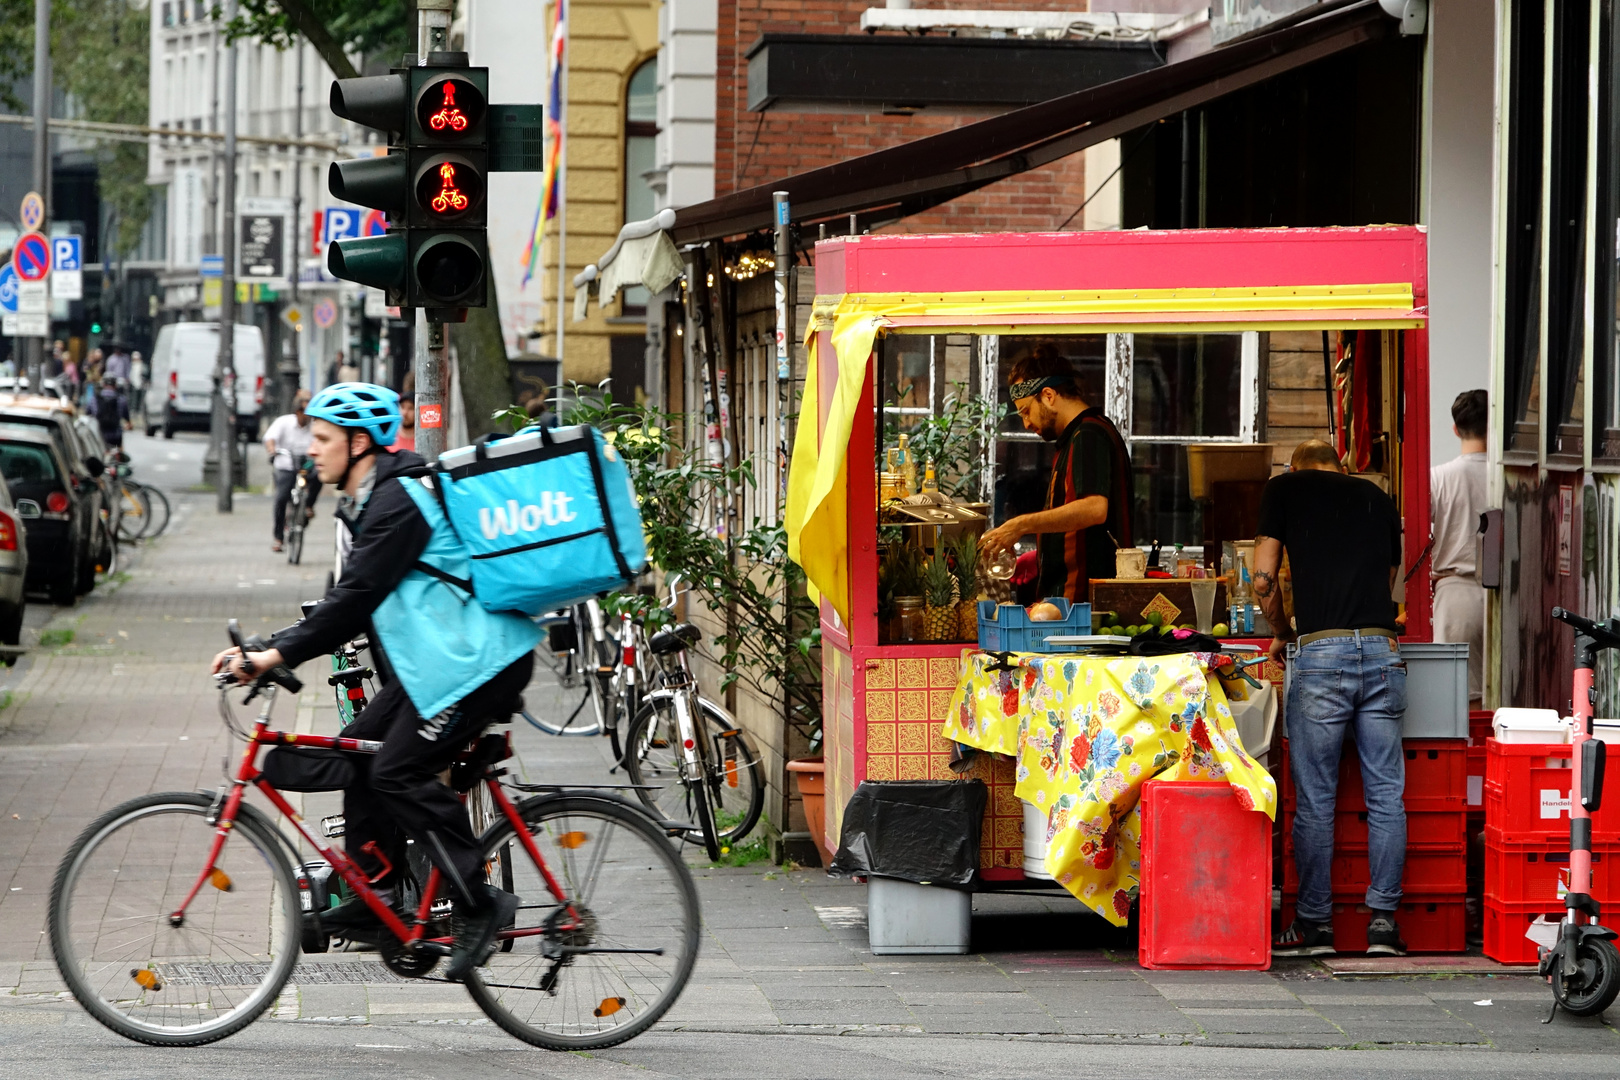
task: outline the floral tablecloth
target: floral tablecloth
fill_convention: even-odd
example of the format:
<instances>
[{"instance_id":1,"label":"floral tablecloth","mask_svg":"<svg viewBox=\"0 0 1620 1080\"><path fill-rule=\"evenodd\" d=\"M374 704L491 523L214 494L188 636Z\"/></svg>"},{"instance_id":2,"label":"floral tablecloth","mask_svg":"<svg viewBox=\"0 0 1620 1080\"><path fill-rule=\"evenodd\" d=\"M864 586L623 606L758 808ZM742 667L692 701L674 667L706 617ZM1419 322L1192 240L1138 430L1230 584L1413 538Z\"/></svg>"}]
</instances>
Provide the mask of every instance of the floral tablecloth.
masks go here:
<instances>
[{"instance_id":1,"label":"floral tablecloth","mask_svg":"<svg viewBox=\"0 0 1620 1080\"><path fill-rule=\"evenodd\" d=\"M991 655L977 652L967 658L943 730L944 737L972 748L1013 756L1017 762L1015 795L1048 813L1046 869L1078 899L1116 925L1124 925L1140 884L1140 790L1150 778L1227 781L1242 806L1275 817L1277 795L1273 778L1242 748L1221 679L1209 674L1227 659L1192 653L1156 657L1017 654L1009 671ZM1232 692L1244 694L1240 680Z\"/></svg>"}]
</instances>

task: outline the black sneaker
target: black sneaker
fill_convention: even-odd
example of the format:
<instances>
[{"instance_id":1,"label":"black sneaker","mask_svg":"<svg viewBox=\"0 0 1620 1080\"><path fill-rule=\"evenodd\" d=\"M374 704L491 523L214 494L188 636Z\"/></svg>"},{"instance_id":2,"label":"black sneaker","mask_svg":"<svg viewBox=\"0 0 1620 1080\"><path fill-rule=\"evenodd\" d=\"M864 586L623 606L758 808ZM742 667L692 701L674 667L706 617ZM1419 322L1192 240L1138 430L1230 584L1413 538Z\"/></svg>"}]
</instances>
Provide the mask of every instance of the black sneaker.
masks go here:
<instances>
[{"instance_id":1,"label":"black sneaker","mask_svg":"<svg viewBox=\"0 0 1620 1080\"><path fill-rule=\"evenodd\" d=\"M483 902L474 911L464 911L464 905L458 903L452 919L453 944L450 964L444 973L449 981L460 982L476 967L485 964L494 952L498 930L512 922L520 903L515 895L487 886Z\"/></svg>"},{"instance_id":2,"label":"black sneaker","mask_svg":"<svg viewBox=\"0 0 1620 1080\"><path fill-rule=\"evenodd\" d=\"M1407 952L1407 945L1400 937L1397 925L1391 914L1376 912L1370 920L1367 934L1368 940L1367 955L1383 955L1404 956Z\"/></svg>"},{"instance_id":3,"label":"black sneaker","mask_svg":"<svg viewBox=\"0 0 1620 1080\"><path fill-rule=\"evenodd\" d=\"M1336 951L1333 942L1333 929L1331 924L1319 924L1296 918L1287 929L1273 939L1272 956L1299 957L1334 955Z\"/></svg>"}]
</instances>

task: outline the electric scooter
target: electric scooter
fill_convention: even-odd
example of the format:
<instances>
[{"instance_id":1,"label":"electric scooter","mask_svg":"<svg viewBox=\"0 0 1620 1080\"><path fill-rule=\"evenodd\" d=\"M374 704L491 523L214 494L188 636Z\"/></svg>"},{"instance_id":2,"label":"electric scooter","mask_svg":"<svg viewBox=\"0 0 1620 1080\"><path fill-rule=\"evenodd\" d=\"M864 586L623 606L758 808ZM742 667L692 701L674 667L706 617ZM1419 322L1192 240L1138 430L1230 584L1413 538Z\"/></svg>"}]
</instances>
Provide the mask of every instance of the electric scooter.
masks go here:
<instances>
[{"instance_id":1,"label":"electric scooter","mask_svg":"<svg viewBox=\"0 0 1620 1080\"><path fill-rule=\"evenodd\" d=\"M1557 606L1551 611L1552 618L1568 623L1575 631L1574 654L1572 788L1570 802L1570 854L1566 914L1559 927L1559 941L1550 949L1541 950L1539 972L1551 985L1554 998L1553 1010L1543 1023L1550 1023L1560 1005L1576 1016L1600 1015L1620 993L1620 953L1612 942L1620 934L1602 925L1600 905L1591 895L1592 813L1601 807L1607 744L1592 737L1592 719L1595 707L1594 668L1598 651L1620 648L1620 618L1598 624Z\"/></svg>"}]
</instances>

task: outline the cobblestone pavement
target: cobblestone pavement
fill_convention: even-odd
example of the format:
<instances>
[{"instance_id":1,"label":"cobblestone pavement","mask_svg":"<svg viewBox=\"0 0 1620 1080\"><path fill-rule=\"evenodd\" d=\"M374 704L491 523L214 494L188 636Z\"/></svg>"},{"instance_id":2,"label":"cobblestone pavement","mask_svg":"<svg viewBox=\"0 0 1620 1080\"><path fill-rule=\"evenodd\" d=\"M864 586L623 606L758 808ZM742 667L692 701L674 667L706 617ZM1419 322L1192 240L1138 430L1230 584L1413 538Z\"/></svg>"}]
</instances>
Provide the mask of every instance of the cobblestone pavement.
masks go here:
<instances>
[{"instance_id":1,"label":"cobblestone pavement","mask_svg":"<svg viewBox=\"0 0 1620 1080\"><path fill-rule=\"evenodd\" d=\"M997 1075L996 1063L1028 1076L1067 1075L1083 1060L1132 1076L1132 1064L1159 1063L1141 1075L1251 1075L1262 1061L1295 1075L1331 1075L1332 1055L1273 1056L1267 1048L1448 1048L1450 1053L1367 1055L1354 1071L1371 1075L1531 1075L1585 1068L1620 1050L1615 1031L1600 1020L1560 1019L1544 1027L1549 992L1532 978L1519 976L1347 979L1301 961L1268 973L1154 972L1138 968L1131 945L1063 894L979 896L976 901L974 954L960 957L880 957L866 950L865 888L812 871L770 867L706 868L693 861L706 916L702 952L686 994L658 1029L622 1047L586 1058L531 1051L493 1028L458 987L400 981L365 951L306 958L271 1016L217 1048L180 1052L251 1075L271 1070L293 1046L339 1051L346 1075L434 1075L476 1058L480 1075L809 1076L880 1067L886 1075ZM170 534L141 550L127 574L44 624L45 642L9 677L0 719L0 1055L4 1076L109 1075L107 1053L131 1046L92 1023L65 994L44 940L45 904L57 860L84 825L109 806L145 792L214 787L228 746L205 667L234 616L250 631L268 631L292 620L298 601L318 595L328 570L324 524L315 529L303 567L268 552L268 498L242 494L230 519L215 514L212 496L180 493ZM605 740L551 738L520 723L515 730L519 776L542 783L608 778ZM280 720L304 730L337 730L329 688L312 678L299 701L280 704ZM564 716L578 698L541 672L527 694L531 710ZM337 794L304 796L305 816L337 812ZM171 1051L148 1051L153 1064L181 1060ZM400 1073L397 1054L408 1047L416 1064Z\"/></svg>"}]
</instances>

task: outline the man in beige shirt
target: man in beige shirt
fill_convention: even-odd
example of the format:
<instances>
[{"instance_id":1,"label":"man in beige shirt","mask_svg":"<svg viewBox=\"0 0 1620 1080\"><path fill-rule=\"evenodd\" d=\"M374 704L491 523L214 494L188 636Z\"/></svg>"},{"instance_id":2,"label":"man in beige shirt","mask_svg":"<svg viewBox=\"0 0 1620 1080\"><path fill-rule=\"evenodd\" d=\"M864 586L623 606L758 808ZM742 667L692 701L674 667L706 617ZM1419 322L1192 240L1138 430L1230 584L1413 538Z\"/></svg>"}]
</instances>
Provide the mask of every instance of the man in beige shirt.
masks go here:
<instances>
[{"instance_id":1,"label":"man in beige shirt","mask_svg":"<svg viewBox=\"0 0 1620 1080\"><path fill-rule=\"evenodd\" d=\"M1460 457L1431 469L1432 540L1431 576L1434 583L1434 639L1439 642L1466 642L1470 647L1468 669L1470 705L1478 709L1482 696L1485 594L1477 579L1475 538L1482 513L1487 509L1486 444L1488 401L1486 390L1478 389L1460 393L1452 405L1453 427L1462 444Z\"/></svg>"}]
</instances>

